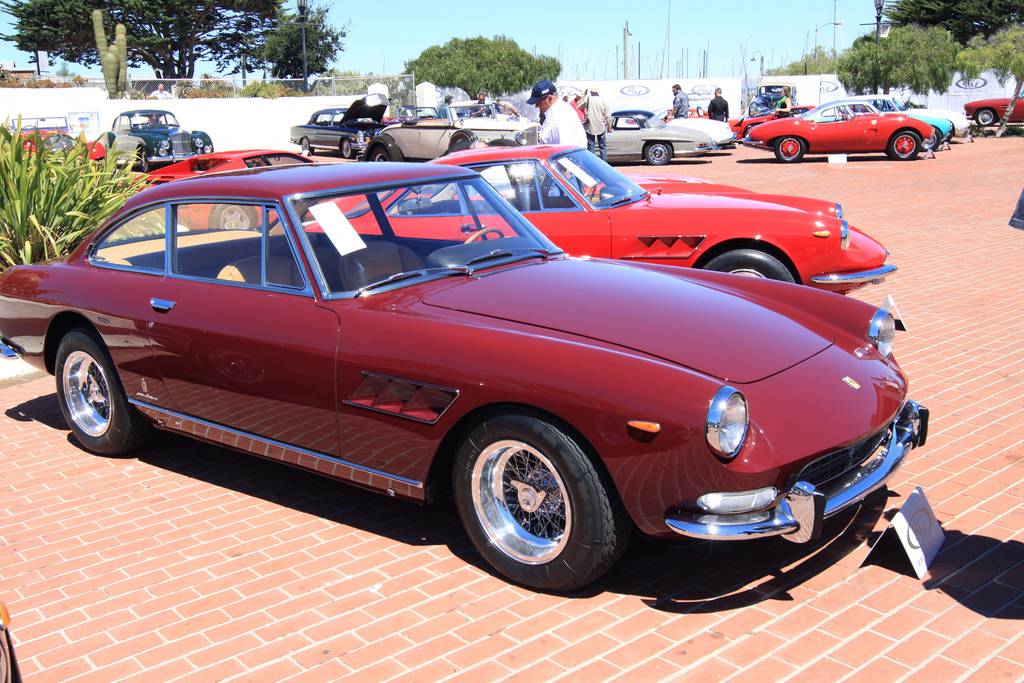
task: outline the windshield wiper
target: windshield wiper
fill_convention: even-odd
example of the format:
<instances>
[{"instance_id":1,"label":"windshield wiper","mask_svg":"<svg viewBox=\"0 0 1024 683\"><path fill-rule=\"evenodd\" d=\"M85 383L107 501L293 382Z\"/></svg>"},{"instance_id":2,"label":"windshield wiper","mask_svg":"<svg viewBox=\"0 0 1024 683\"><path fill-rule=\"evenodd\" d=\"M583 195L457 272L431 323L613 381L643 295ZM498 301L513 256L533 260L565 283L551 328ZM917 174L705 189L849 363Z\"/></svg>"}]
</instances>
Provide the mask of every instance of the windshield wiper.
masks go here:
<instances>
[{"instance_id":1,"label":"windshield wiper","mask_svg":"<svg viewBox=\"0 0 1024 683\"><path fill-rule=\"evenodd\" d=\"M613 207L632 202L651 198L651 195L648 191L639 196L629 195L614 200L609 206Z\"/></svg>"},{"instance_id":2,"label":"windshield wiper","mask_svg":"<svg viewBox=\"0 0 1024 683\"><path fill-rule=\"evenodd\" d=\"M482 255L473 258L467 261L465 265L469 266L491 260L503 258L514 257L526 258L538 255L546 259L554 253L560 253L541 248L520 249L497 249Z\"/></svg>"},{"instance_id":3,"label":"windshield wiper","mask_svg":"<svg viewBox=\"0 0 1024 683\"><path fill-rule=\"evenodd\" d=\"M421 269L393 274L381 280L370 283L360 288L355 291L355 296L359 296L366 292L386 286L404 280L435 275L439 276L458 275L466 275L470 274L469 269L465 268L453 268L445 267L443 268L433 268Z\"/></svg>"}]
</instances>

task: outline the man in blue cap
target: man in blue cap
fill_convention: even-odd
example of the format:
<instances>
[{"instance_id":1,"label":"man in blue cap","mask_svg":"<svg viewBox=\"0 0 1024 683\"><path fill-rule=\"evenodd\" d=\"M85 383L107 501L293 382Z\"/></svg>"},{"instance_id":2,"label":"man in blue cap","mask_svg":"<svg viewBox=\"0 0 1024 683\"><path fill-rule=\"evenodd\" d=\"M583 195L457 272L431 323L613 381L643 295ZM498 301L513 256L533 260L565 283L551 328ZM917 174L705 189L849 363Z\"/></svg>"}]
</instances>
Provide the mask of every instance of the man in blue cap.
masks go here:
<instances>
[{"instance_id":1,"label":"man in blue cap","mask_svg":"<svg viewBox=\"0 0 1024 683\"><path fill-rule=\"evenodd\" d=\"M537 107L542 115L542 124L538 138L542 144L567 144L583 147L587 144L586 135L582 124L574 108L568 103L559 98L556 86L549 80L541 80L534 85L528 103Z\"/></svg>"}]
</instances>

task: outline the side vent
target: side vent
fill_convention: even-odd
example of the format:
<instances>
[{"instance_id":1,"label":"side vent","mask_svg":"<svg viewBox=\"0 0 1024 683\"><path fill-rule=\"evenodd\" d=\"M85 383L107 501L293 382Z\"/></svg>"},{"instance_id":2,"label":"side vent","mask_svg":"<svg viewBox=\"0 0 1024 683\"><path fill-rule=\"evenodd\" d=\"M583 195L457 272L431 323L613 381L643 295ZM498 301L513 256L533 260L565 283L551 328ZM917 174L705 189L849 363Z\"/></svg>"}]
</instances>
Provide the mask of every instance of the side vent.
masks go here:
<instances>
[{"instance_id":1,"label":"side vent","mask_svg":"<svg viewBox=\"0 0 1024 683\"><path fill-rule=\"evenodd\" d=\"M455 400L459 394L457 390L440 387L364 372L362 380L358 386L344 402L348 404L394 415L429 424L435 423Z\"/></svg>"},{"instance_id":2,"label":"side vent","mask_svg":"<svg viewBox=\"0 0 1024 683\"><path fill-rule=\"evenodd\" d=\"M638 236L634 242L621 257L625 259L683 259L690 258L705 239L705 236Z\"/></svg>"}]
</instances>

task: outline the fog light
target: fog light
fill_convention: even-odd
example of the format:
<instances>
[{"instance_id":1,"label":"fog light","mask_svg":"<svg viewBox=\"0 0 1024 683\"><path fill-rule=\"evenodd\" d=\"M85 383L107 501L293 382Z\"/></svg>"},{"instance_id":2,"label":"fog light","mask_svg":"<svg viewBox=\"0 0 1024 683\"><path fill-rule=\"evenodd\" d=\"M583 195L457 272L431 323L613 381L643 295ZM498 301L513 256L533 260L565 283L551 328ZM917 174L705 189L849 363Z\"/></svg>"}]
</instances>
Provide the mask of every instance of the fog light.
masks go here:
<instances>
[{"instance_id":1,"label":"fog light","mask_svg":"<svg viewBox=\"0 0 1024 683\"><path fill-rule=\"evenodd\" d=\"M751 491L728 493L711 493L701 496L698 500L698 504L703 510L714 513L736 513L756 511L767 507L773 503L777 496L777 491L773 486Z\"/></svg>"}]
</instances>

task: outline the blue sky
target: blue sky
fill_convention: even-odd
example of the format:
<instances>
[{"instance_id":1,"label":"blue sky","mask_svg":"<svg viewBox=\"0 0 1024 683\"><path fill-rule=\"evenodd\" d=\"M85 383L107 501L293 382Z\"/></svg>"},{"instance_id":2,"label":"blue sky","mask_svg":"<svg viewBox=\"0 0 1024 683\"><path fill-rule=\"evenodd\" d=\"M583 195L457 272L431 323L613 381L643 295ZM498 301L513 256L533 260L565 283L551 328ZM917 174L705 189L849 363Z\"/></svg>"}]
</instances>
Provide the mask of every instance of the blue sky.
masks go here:
<instances>
[{"instance_id":1,"label":"blue sky","mask_svg":"<svg viewBox=\"0 0 1024 683\"><path fill-rule=\"evenodd\" d=\"M348 35L334 65L339 69L378 74L400 74L405 63L430 46L443 44L452 38L505 35L530 52L559 57L564 67L560 78L601 80L622 77L623 29L628 25L631 74L635 78L638 47L641 78L695 78L706 53L708 76L726 77L757 73L763 54L765 68L795 60L817 43L824 47L848 47L857 36L874 30L874 6L872 0L787 0L781 3L764 0L740 0L730 3L701 0L650 0L636 4L614 0L544 3L516 2L447 2L395 0L386 3L364 2L331 3L330 18L336 27L347 25ZM0 41L0 61L28 65L28 55L14 49L12 42ZM1 13L0 33L10 33L10 14ZM84 75L99 74L98 70L71 65L72 72ZM152 76L152 72L141 68L134 73L142 77ZM831 26L837 11L841 27Z\"/></svg>"}]
</instances>

